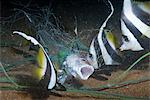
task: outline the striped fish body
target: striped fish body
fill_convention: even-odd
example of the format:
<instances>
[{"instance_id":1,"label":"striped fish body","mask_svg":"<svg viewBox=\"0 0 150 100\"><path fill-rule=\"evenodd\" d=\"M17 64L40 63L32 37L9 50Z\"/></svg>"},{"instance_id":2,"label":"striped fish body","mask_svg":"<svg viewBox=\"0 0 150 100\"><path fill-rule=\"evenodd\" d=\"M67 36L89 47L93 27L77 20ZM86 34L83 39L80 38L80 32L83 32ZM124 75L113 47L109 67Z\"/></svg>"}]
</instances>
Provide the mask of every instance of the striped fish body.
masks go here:
<instances>
[{"instance_id":1,"label":"striped fish body","mask_svg":"<svg viewBox=\"0 0 150 100\"><path fill-rule=\"evenodd\" d=\"M99 32L98 36L95 37L92 41L90 48L90 57L88 57L92 63L95 68L95 69L99 68L103 65L117 65L121 63L122 63L122 56L119 54L122 54L118 51L130 50L134 51L145 50L143 49L149 50L150 48L150 44L149 46L150 40L150 1L148 0L133 0L135 1L129 0L124 0L123 5L123 9L121 19L121 25L122 39L120 43L122 43L123 44L119 47L115 44L119 44L116 42L118 41L112 33L107 31L108 30L103 30L103 32ZM117 48L119 48L119 50L118 50ZM124 58L123 59L124 61Z\"/></svg>"},{"instance_id":2,"label":"striped fish body","mask_svg":"<svg viewBox=\"0 0 150 100\"><path fill-rule=\"evenodd\" d=\"M49 89L53 89L56 85L57 81L56 83L56 74L54 66L51 60L48 55L48 54L42 45L34 38L25 34L25 33L20 32L16 31L12 32L15 34L17 34L21 36L27 40L30 40L32 44L33 43L35 46L36 44L39 48L37 56L38 67L33 71L35 71L34 75L35 73L34 77L35 75L40 82L38 83L41 83L42 87Z\"/></svg>"},{"instance_id":3,"label":"striped fish body","mask_svg":"<svg viewBox=\"0 0 150 100\"><path fill-rule=\"evenodd\" d=\"M117 50L118 46L118 43L116 38L111 32L107 30L103 30L103 32L98 34L93 40L90 47L90 51L91 57L88 57L92 59L93 64L92 64L96 70L97 69L99 68L103 65L117 65L121 63L122 61L121 62L121 57L119 51Z\"/></svg>"},{"instance_id":4,"label":"striped fish body","mask_svg":"<svg viewBox=\"0 0 150 100\"><path fill-rule=\"evenodd\" d=\"M120 48L121 51L126 50L138 51L143 50L149 50L150 48L150 1L145 1L145 2L142 0L133 0L135 1L129 0L124 0L123 9L121 19L121 26L123 38L122 39L123 43L121 47Z\"/></svg>"},{"instance_id":5,"label":"striped fish body","mask_svg":"<svg viewBox=\"0 0 150 100\"><path fill-rule=\"evenodd\" d=\"M56 71L52 69L52 67L54 68L53 64L49 62L49 58L47 57L42 49L43 48L39 48L39 49L36 56L37 60L37 62L38 66L35 68L33 68L33 76L38 79L39 82L41 86L46 88L47 89L53 89L55 87L56 83Z\"/></svg>"}]
</instances>

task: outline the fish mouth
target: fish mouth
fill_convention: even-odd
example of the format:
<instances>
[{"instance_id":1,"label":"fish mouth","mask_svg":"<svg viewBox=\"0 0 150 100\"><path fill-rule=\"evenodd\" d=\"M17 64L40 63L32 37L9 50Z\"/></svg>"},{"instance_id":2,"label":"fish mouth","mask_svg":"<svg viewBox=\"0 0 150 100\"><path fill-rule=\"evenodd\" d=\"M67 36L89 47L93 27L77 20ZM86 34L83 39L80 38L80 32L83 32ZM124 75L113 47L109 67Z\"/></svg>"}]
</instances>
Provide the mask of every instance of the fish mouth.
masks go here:
<instances>
[{"instance_id":1,"label":"fish mouth","mask_svg":"<svg viewBox=\"0 0 150 100\"><path fill-rule=\"evenodd\" d=\"M81 68L79 72L79 75L81 79L86 80L91 76L89 75L92 75L94 71L94 68L91 66L85 66L81 67Z\"/></svg>"}]
</instances>

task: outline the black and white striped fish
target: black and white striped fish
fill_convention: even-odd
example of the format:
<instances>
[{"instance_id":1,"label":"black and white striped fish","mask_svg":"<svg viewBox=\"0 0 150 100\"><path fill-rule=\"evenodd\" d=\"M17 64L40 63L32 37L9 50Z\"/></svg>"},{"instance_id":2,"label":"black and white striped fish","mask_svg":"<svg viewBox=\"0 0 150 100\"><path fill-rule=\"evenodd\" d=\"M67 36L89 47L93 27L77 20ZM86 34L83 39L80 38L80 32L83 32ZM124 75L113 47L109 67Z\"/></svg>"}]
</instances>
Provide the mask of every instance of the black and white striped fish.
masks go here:
<instances>
[{"instance_id":1,"label":"black and white striped fish","mask_svg":"<svg viewBox=\"0 0 150 100\"><path fill-rule=\"evenodd\" d=\"M125 50L140 51L138 50L150 49L150 1L141 2L143 1L141 0L139 3L139 0L133 0L135 1L129 0L124 0L122 15L121 20L121 26L123 37L123 43L121 47L120 48L122 51Z\"/></svg>"},{"instance_id":2,"label":"black and white striped fish","mask_svg":"<svg viewBox=\"0 0 150 100\"><path fill-rule=\"evenodd\" d=\"M103 64L108 65L117 65L122 63L122 58L120 52L121 51L128 50L137 51L147 49L149 49L150 35L150 1L147 1L147 0L144 2L138 0L134 1L130 0L124 0L123 5L123 9L121 19L121 28L122 36L122 40L121 42L122 44L119 48L117 44L120 43L113 33L104 29L102 30L104 31L100 32L99 33L93 40L90 47L90 58L93 60L91 61L95 69L100 68Z\"/></svg>"},{"instance_id":3,"label":"black and white striped fish","mask_svg":"<svg viewBox=\"0 0 150 100\"><path fill-rule=\"evenodd\" d=\"M16 31L12 32L15 34L17 34L28 40L30 40L34 45L38 45L39 46L39 50L37 56L37 61L39 66L35 69L34 70L35 74L34 72L34 76L39 80L39 83L41 83L42 87L46 88L51 90L52 89L56 86L57 82L57 78L55 68L52 62L47 53L43 47L37 40L32 37L27 35L24 33Z\"/></svg>"},{"instance_id":4,"label":"black and white striped fish","mask_svg":"<svg viewBox=\"0 0 150 100\"><path fill-rule=\"evenodd\" d=\"M90 47L90 51L91 57L89 57L93 60L93 64L92 64L94 67L96 69L102 66L103 64L108 65L117 65L121 63L122 61L120 53L118 50L118 45L119 47L117 40L117 39L111 32L107 30L103 30L102 35L98 34L93 40Z\"/></svg>"}]
</instances>

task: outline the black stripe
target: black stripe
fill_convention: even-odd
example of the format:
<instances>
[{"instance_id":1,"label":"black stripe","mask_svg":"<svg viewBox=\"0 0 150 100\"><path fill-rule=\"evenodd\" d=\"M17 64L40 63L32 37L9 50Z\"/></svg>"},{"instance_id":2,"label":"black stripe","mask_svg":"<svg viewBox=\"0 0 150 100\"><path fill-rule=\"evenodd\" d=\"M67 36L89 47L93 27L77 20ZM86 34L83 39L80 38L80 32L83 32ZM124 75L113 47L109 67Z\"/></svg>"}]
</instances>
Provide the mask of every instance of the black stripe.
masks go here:
<instances>
[{"instance_id":1,"label":"black stripe","mask_svg":"<svg viewBox=\"0 0 150 100\"><path fill-rule=\"evenodd\" d=\"M45 57L46 56L47 64L47 66L45 74L41 80L40 81L40 86L41 84L43 88L48 89L48 86L51 80L51 76L52 72L51 74L52 68L51 70L51 65L47 57L45 54L44 52ZM56 74L56 69L55 72ZM54 88L56 85L55 83L55 85Z\"/></svg>"},{"instance_id":2,"label":"black stripe","mask_svg":"<svg viewBox=\"0 0 150 100\"><path fill-rule=\"evenodd\" d=\"M51 72L50 63L49 65L48 60L46 56L47 63L46 68L47 66L45 73L45 74L42 78L39 83L43 88L48 89L49 79L51 77L50 70Z\"/></svg>"},{"instance_id":3,"label":"black stripe","mask_svg":"<svg viewBox=\"0 0 150 100\"><path fill-rule=\"evenodd\" d=\"M145 12L135 4L132 4L132 8L133 12L135 15L137 17L144 23L149 26L150 26L150 14L149 14Z\"/></svg>"},{"instance_id":4,"label":"black stripe","mask_svg":"<svg viewBox=\"0 0 150 100\"><path fill-rule=\"evenodd\" d=\"M47 66L45 74L41 80L40 79L40 84L43 88L48 89L49 79L50 81L50 77L51 73L50 75L51 71L50 65L46 56L47 63L46 67Z\"/></svg>"},{"instance_id":5,"label":"black stripe","mask_svg":"<svg viewBox=\"0 0 150 100\"><path fill-rule=\"evenodd\" d=\"M51 81L51 73L52 75L51 71L51 69L52 71L51 66L49 62L47 57L46 56L47 60L47 67L45 75L44 79L45 77L46 83L48 85L46 85L48 89L49 82Z\"/></svg>"},{"instance_id":6,"label":"black stripe","mask_svg":"<svg viewBox=\"0 0 150 100\"><path fill-rule=\"evenodd\" d=\"M115 50L110 46L109 42L108 42L104 32L103 30L102 36L102 40L104 44L104 46L105 46L108 53L114 61L118 62L119 63L123 62L122 61L121 57L115 52L117 51L113 51Z\"/></svg>"},{"instance_id":7,"label":"black stripe","mask_svg":"<svg viewBox=\"0 0 150 100\"><path fill-rule=\"evenodd\" d=\"M98 40L98 35L94 40L94 47L96 54L98 67L102 67L99 65L103 65L104 64L104 60L103 60L101 51Z\"/></svg>"},{"instance_id":8,"label":"black stripe","mask_svg":"<svg viewBox=\"0 0 150 100\"><path fill-rule=\"evenodd\" d=\"M149 50L150 49L149 44L150 46L150 39L142 34L130 21L131 20L128 20L126 16L122 13L122 19L126 26L129 30L134 36L144 49L148 49Z\"/></svg>"}]
</instances>

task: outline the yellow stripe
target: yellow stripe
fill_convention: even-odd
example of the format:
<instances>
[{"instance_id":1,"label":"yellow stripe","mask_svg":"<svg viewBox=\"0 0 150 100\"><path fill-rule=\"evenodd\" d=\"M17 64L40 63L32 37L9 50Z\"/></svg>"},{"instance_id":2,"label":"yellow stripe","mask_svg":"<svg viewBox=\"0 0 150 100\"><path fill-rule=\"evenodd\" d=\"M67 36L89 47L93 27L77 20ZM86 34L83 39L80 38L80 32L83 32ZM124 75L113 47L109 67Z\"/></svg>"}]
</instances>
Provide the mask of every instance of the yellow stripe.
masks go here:
<instances>
[{"instance_id":1,"label":"yellow stripe","mask_svg":"<svg viewBox=\"0 0 150 100\"><path fill-rule=\"evenodd\" d=\"M119 46L118 41L118 40L110 30L104 30L104 31L106 35L107 40L112 43L112 45L116 48Z\"/></svg>"},{"instance_id":2,"label":"yellow stripe","mask_svg":"<svg viewBox=\"0 0 150 100\"><path fill-rule=\"evenodd\" d=\"M35 69L33 69L33 74L35 77L36 78L39 80L41 80L45 73L47 65L47 60L43 51L40 47L39 50L37 54L37 59L38 67Z\"/></svg>"},{"instance_id":3,"label":"yellow stripe","mask_svg":"<svg viewBox=\"0 0 150 100\"><path fill-rule=\"evenodd\" d=\"M146 3L144 5L145 8L150 9L150 1Z\"/></svg>"},{"instance_id":4,"label":"yellow stripe","mask_svg":"<svg viewBox=\"0 0 150 100\"><path fill-rule=\"evenodd\" d=\"M43 51L40 47L37 55L37 60L39 67L44 68L45 67L44 65L44 61L45 57L44 59L45 56Z\"/></svg>"},{"instance_id":5,"label":"yellow stripe","mask_svg":"<svg viewBox=\"0 0 150 100\"><path fill-rule=\"evenodd\" d=\"M34 75L36 79L41 80L43 76L42 74L42 70L44 70L40 68L36 68L35 70L34 68Z\"/></svg>"}]
</instances>

